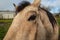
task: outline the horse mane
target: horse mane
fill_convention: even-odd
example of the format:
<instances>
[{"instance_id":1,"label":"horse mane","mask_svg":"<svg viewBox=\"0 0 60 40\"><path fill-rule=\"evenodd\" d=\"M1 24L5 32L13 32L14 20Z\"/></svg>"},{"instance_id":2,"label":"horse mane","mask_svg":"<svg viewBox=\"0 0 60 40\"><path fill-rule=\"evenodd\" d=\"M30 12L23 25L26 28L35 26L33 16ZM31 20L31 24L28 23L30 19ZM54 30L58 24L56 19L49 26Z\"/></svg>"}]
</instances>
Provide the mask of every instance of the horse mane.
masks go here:
<instances>
[{"instance_id":1,"label":"horse mane","mask_svg":"<svg viewBox=\"0 0 60 40\"><path fill-rule=\"evenodd\" d=\"M57 23L52 13L45 9L41 7L40 8L46 12L50 22L52 25L54 29L54 24L58 24Z\"/></svg>"},{"instance_id":2,"label":"horse mane","mask_svg":"<svg viewBox=\"0 0 60 40\"><path fill-rule=\"evenodd\" d=\"M20 12L21 11L26 7L31 4L29 3L31 2L25 1L23 1L19 3L16 9L16 13Z\"/></svg>"}]
</instances>

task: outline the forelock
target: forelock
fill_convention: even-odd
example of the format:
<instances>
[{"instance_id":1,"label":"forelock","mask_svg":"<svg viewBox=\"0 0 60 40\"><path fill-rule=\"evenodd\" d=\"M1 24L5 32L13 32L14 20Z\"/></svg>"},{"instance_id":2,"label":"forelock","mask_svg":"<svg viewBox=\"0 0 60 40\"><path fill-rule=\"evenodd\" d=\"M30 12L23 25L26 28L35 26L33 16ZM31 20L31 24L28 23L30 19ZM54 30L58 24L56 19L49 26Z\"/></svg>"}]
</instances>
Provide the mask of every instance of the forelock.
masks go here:
<instances>
[{"instance_id":1,"label":"forelock","mask_svg":"<svg viewBox=\"0 0 60 40\"><path fill-rule=\"evenodd\" d=\"M23 1L19 3L16 9L16 13L20 12L21 11L26 7L31 4L29 3L31 2L25 1Z\"/></svg>"}]
</instances>

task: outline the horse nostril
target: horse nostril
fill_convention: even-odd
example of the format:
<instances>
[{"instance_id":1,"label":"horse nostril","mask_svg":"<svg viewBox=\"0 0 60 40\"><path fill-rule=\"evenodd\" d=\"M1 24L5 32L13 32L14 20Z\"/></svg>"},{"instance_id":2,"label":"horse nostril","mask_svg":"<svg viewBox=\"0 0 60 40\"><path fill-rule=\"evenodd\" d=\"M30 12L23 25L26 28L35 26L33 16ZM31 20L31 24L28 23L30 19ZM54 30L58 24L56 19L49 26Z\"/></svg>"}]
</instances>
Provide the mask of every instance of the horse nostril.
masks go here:
<instances>
[{"instance_id":1,"label":"horse nostril","mask_svg":"<svg viewBox=\"0 0 60 40\"><path fill-rule=\"evenodd\" d=\"M31 15L28 20L28 21L32 21L36 19L36 15Z\"/></svg>"}]
</instances>

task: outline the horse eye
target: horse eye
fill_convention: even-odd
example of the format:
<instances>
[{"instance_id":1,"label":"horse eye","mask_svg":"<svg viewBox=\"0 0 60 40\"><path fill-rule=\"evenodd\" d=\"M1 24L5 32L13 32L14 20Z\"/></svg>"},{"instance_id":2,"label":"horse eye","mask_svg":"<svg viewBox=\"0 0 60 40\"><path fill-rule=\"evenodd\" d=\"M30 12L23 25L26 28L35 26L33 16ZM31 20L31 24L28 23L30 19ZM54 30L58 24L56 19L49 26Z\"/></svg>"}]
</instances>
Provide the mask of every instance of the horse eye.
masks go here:
<instances>
[{"instance_id":1,"label":"horse eye","mask_svg":"<svg viewBox=\"0 0 60 40\"><path fill-rule=\"evenodd\" d=\"M36 19L36 15L31 15L28 20L28 21L32 21Z\"/></svg>"}]
</instances>

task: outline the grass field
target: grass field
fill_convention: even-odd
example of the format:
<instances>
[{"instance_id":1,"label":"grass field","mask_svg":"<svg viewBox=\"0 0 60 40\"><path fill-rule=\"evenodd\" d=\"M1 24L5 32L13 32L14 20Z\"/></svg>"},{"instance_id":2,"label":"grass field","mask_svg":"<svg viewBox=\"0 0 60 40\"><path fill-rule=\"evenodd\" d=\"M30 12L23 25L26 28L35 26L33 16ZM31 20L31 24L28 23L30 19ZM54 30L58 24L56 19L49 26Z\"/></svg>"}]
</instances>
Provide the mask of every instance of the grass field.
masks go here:
<instances>
[{"instance_id":1,"label":"grass field","mask_svg":"<svg viewBox=\"0 0 60 40\"><path fill-rule=\"evenodd\" d=\"M2 40L4 37L12 21L13 20L0 20L0 40Z\"/></svg>"},{"instance_id":2,"label":"grass field","mask_svg":"<svg viewBox=\"0 0 60 40\"><path fill-rule=\"evenodd\" d=\"M6 33L9 28L10 24L11 26L12 20L0 20L0 40L4 40L3 39ZM60 18L57 18L57 21L60 26Z\"/></svg>"},{"instance_id":3,"label":"grass field","mask_svg":"<svg viewBox=\"0 0 60 40\"><path fill-rule=\"evenodd\" d=\"M60 26L60 18L57 18L57 21Z\"/></svg>"}]
</instances>

